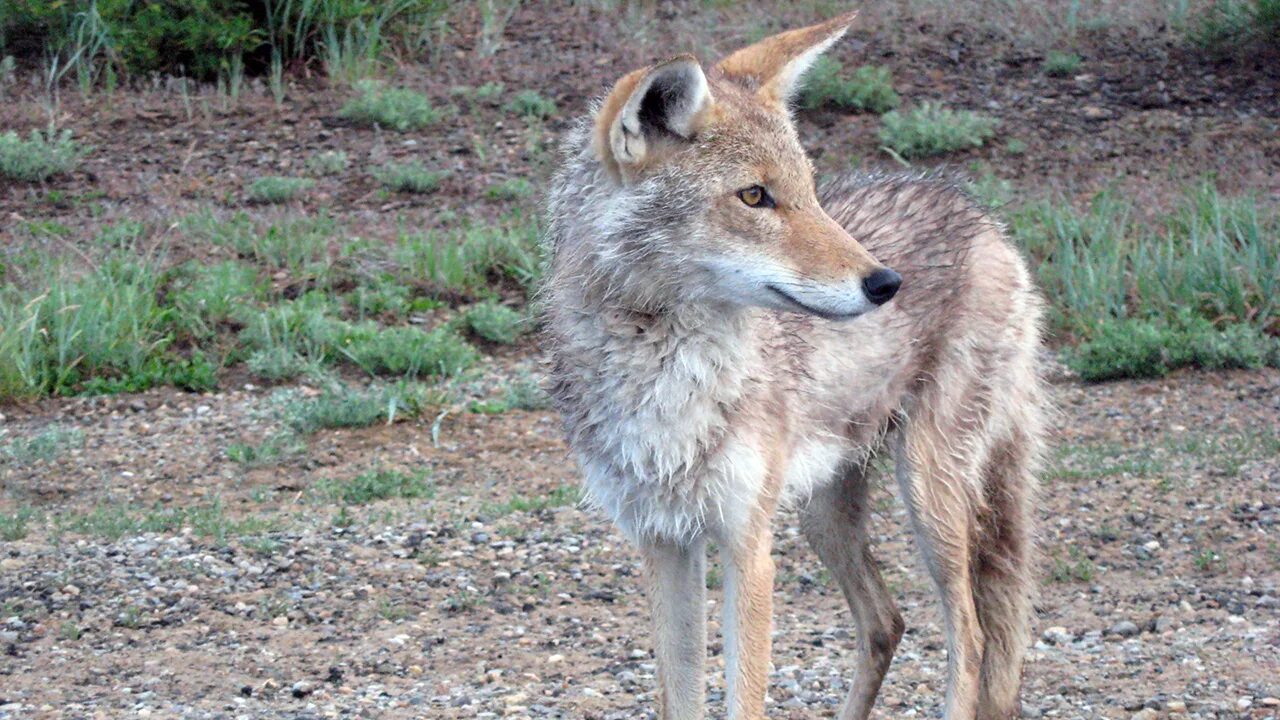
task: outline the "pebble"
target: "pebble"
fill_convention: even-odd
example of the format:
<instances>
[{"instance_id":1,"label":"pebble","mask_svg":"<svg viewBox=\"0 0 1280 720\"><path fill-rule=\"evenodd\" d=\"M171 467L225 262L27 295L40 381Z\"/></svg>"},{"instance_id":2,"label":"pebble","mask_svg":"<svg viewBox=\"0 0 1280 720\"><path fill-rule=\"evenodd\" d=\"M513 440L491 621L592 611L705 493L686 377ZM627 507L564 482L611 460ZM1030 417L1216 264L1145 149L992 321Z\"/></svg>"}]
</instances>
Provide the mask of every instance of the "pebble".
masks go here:
<instances>
[{"instance_id":1,"label":"pebble","mask_svg":"<svg viewBox=\"0 0 1280 720\"><path fill-rule=\"evenodd\" d=\"M1111 626L1108 630L1108 634L1115 635L1122 637L1132 637L1138 635L1140 631L1139 627L1134 623L1130 621L1121 621Z\"/></svg>"}]
</instances>

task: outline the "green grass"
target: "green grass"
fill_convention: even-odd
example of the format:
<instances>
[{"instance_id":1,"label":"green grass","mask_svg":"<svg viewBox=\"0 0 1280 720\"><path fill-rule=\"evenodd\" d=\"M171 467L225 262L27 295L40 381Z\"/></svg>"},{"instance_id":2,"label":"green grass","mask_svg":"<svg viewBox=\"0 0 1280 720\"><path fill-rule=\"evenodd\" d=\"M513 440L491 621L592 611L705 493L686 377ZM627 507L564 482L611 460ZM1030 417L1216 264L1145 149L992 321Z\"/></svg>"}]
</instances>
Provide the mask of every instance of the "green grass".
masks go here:
<instances>
[{"instance_id":1,"label":"green grass","mask_svg":"<svg viewBox=\"0 0 1280 720\"><path fill-rule=\"evenodd\" d=\"M1261 51L1274 52L1280 48L1280 0L1217 0L1187 26L1187 35L1190 41L1202 49L1220 57L1233 56L1246 56L1251 53Z\"/></svg>"},{"instance_id":2,"label":"green grass","mask_svg":"<svg viewBox=\"0 0 1280 720\"><path fill-rule=\"evenodd\" d=\"M430 169L423 163L416 161L406 163L387 163L373 169L371 175L384 187L397 192L422 194L434 192L439 188L441 182L449 173Z\"/></svg>"},{"instance_id":3,"label":"green grass","mask_svg":"<svg viewBox=\"0 0 1280 720\"><path fill-rule=\"evenodd\" d=\"M878 114L884 114L900 105L900 98L893 88L891 71L886 67L866 65L858 68L851 76L846 75L842 63L832 58L823 56L818 58L805 74L804 86L799 99L800 106L807 109L816 109L826 107L869 111Z\"/></svg>"},{"instance_id":4,"label":"green grass","mask_svg":"<svg viewBox=\"0 0 1280 720\"><path fill-rule=\"evenodd\" d=\"M247 468L263 467L276 464L288 458L298 456L306 450L305 442L295 433L286 431L273 433L260 443L235 443L227 447L225 451L228 459Z\"/></svg>"},{"instance_id":5,"label":"green grass","mask_svg":"<svg viewBox=\"0 0 1280 720\"><path fill-rule=\"evenodd\" d=\"M339 174L346 170L348 163L348 153L341 151L329 150L314 153L306 159L306 167L309 173L315 176L330 176Z\"/></svg>"},{"instance_id":6,"label":"green grass","mask_svg":"<svg viewBox=\"0 0 1280 720\"><path fill-rule=\"evenodd\" d=\"M462 294L473 294L505 279L510 279L530 292L540 278L542 261L539 251L537 226L520 218L510 218L497 225L469 225L448 233L406 234L399 236L390 256L403 277L425 283L437 291Z\"/></svg>"},{"instance_id":7,"label":"green grass","mask_svg":"<svg viewBox=\"0 0 1280 720\"><path fill-rule=\"evenodd\" d=\"M556 103L550 99L543 96L535 90L527 89L517 92L509 102L504 105L505 110L526 119L545 119L555 114L557 110Z\"/></svg>"},{"instance_id":8,"label":"green grass","mask_svg":"<svg viewBox=\"0 0 1280 720\"><path fill-rule=\"evenodd\" d=\"M1160 377L1179 367L1192 366L1210 369L1280 367L1280 338L1268 336L1255 326L1240 324L1229 325L1220 330L1204 317L1185 316L1171 324L1160 321L1129 319L1099 322L1088 339L1066 353L1066 363L1085 380L1096 381L1126 378Z\"/></svg>"},{"instance_id":9,"label":"green grass","mask_svg":"<svg viewBox=\"0 0 1280 720\"><path fill-rule=\"evenodd\" d=\"M971 111L955 111L934 103L926 102L907 112L893 110L883 116L880 138L884 145L903 158L914 159L945 154L961 150L980 147L995 135L996 120Z\"/></svg>"},{"instance_id":10,"label":"green grass","mask_svg":"<svg viewBox=\"0 0 1280 720\"><path fill-rule=\"evenodd\" d=\"M53 520L58 533L71 533L94 536L112 540L149 533L170 534L189 528L197 536L211 539L220 544L225 544L229 538L250 535L258 535L276 528L277 522L269 518L258 517L230 518L220 500L192 508L171 508L160 506L145 508L123 505L106 505L97 507L86 513L71 513L58 516Z\"/></svg>"},{"instance_id":11,"label":"green grass","mask_svg":"<svg viewBox=\"0 0 1280 720\"><path fill-rule=\"evenodd\" d=\"M8 433L0 433L0 461L8 461L22 464L37 461L51 461L69 450L84 444L84 434L79 428L51 425L35 434L28 436L17 436L5 441Z\"/></svg>"},{"instance_id":12,"label":"green grass","mask_svg":"<svg viewBox=\"0 0 1280 720\"><path fill-rule=\"evenodd\" d=\"M426 480L424 473L409 474L389 469L374 469L347 479L329 479L319 482L313 489L314 494L319 499L351 505L362 505L381 500L395 498L418 498L429 499L435 491Z\"/></svg>"},{"instance_id":13,"label":"green grass","mask_svg":"<svg viewBox=\"0 0 1280 720\"><path fill-rule=\"evenodd\" d=\"M340 115L358 124L385 128L403 132L421 129L436 123L441 117L440 111L433 107L428 97L416 91L400 88L386 88L377 83L367 81L356 84L359 96L348 102L340 111Z\"/></svg>"},{"instance_id":14,"label":"green grass","mask_svg":"<svg viewBox=\"0 0 1280 720\"><path fill-rule=\"evenodd\" d=\"M405 383L394 385L372 385L364 388L332 383L315 397L306 397L290 391L277 399L282 420L287 427L299 433L310 434L322 429L367 427L379 423L391 423L399 419L415 417L427 407L439 402L439 396L420 384Z\"/></svg>"},{"instance_id":15,"label":"green grass","mask_svg":"<svg viewBox=\"0 0 1280 720\"><path fill-rule=\"evenodd\" d=\"M23 507L11 513L0 513L0 540L11 542L24 539L28 536L31 524L40 519L40 515L35 509L28 507Z\"/></svg>"},{"instance_id":16,"label":"green grass","mask_svg":"<svg viewBox=\"0 0 1280 720\"><path fill-rule=\"evenodd\" d=\"M264 283L260 279L257 269L239 261L222 261L211 265L193 262L185 264L175 274L169 293L171 305L190 334L199 338L212 338L221 327L229 323L255 299L263 296Z\"/></svg>"},{"instance_id":17,"label":"green grass","mask_svg":"<svg viewBox=\"0 0 1280 720\"><path fill-rule=\"evenodd\" d=\"M186 217L180 224L181 229L193 240L206 242L231 250L240 258L258 263L273 269L284 269L297 277L312 276L322 279L330 267L329 248L341 231L334 221L325 215L312 216L291 214L271 222L263 222L242 211L227 217L221 217L207 212Z\"/></svg>"},{"instance_id":18,"label":"green grass","mask_svg":"<svg viewBox=\"0 0 1280 720\"><path fill-rule=\"evenodd\" d=\"M489 186L485 192L485 196L491 200L502 201L512 201L524 199L532 194L533 189L532 184L525 178L511 178Z\"/></svg>"},{"instance_id":19,"label":"green grass","mask_svg":"<svg viewBox=\"0 0 1280 720\"><path fill-rule=\"evenodd\" d=\"M52 177L69 173L77 167L80 161L90 150L73 142L69 129L59 133L52 130L45 133L33 130L25 141L16 132L10 131L0 134L0 176L22 182L42 182Z\"/></svg>"},{"instance_id":20,"label":"green grass","mask_svg":"<svg viewBox=\"0 0 1280 720\"><path fill-rule=\"evenodd\" d=\"M1077 54L1058 51L1049 51L1042 63L1042 72L1051 77L1068 77L1074 75L1079 69L1082 63L1082 58Z\"/></svg>"},{"instance_id":21,"label":"green grass","mask_svg":"<svg viewBox=\"0 0 1280 720\"><path fill-rule=\"evenodd\" d=\"M1085 583L1092 581L1096 574L1096 568L1093 562L1087 558L1079 548L1073 547L1069 553L1069 557L1065 559L1058 556L1054 557L1050 578L1051 582L1060 583L1080 582Z\"/></svg>"},{"instance_id":22,"label":"green grass","mask_svg":"<svg viewBox=\"0 0 1280 720\"><path fill-rule=\"evenodd\" d=\"M551 408L551 399L537 381L527 375L522 375L515 378L508 383L504 392L503 403L506 409L516 409L533 411Z\"/></svg>"},{"instance_id":23,"label":"green grass","mask_svg":"<svg viewBox=\"0 0 1280 720\"><path fill-rule=\"evenodd\" d=\"M256 178L247 188L247 197L251 202L269 204L288 202L295 199L310 189L314 186L314 180L307 178L272 176Z\"/></svg>"},{"instance_id":24,"label":"green grass","mask_svg":"<svg viewBox=\"0 0 1280 720\"><path fill-rule=\"evenodd\" d=\"M491 342L510 345L515 343L524 331L524 314L493 302L484 302L468 308L462 317L467 328L477 336Z\"/></svg>"},{"instance_id":25,"label":"green grass","mask_svg":"<svg viewBox=\"0 0 1280 720\"><path fill-rule=\"evenodd\" d=\"M449 328L439 328L428 332L409 326L381 329L369 335L357 334L355 338L341 346L343 353L355 364L370 373L384 375L394 375L413 378L425 376L454 377L473 364L477 358L476 351Z\"/></svg>"},{"instance_id":26,"label":"green grass","mask_svg":"<svg viewBox=\"0 0 1280 720\"><path fill-rule=\"evenodd\" d=\"M576 504L581 501L581 491L576 486L566 486L562 485L555 488L545 495L537 496L514 496L504 502L486 506L486 510L489 515L496 517L500 517L517 512L534 513L549 509Z\"/></svg>"}]
</instances>

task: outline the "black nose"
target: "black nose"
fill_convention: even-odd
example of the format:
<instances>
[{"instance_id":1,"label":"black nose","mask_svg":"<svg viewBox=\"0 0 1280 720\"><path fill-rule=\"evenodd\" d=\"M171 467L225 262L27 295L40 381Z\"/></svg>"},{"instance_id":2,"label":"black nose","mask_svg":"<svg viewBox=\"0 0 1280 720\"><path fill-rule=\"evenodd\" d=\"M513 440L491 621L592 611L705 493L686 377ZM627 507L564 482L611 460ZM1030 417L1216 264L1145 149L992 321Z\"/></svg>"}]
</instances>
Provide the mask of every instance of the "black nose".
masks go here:
<instances>
[{"instance_id":1,"label":"black nose","mask_svg":"<svg viewBox=\"0 0 1280 720\"><path fill-rule=\"evenodd\" d=\"M890 269L884 268L875 271L863 280L863 288L868 299L877 306L886 303L895 296L901 284L901 275Z\"/></svg>"}]
</instances>

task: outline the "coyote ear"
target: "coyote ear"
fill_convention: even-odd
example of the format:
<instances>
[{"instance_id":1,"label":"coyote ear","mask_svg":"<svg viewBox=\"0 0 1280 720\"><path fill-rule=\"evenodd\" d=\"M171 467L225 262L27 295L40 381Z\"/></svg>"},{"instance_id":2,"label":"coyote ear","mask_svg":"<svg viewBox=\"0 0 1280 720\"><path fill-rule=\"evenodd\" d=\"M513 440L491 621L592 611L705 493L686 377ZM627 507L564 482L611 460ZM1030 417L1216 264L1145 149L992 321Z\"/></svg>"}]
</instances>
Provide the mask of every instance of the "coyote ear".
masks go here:
<instances>
[{"instance_id":1,"label":"coyote ear","mask_svg":"<svg viewBox=\"0 0 1280 720\"><path fill-rule=\"evenodd\" d=\"M857 11L851 11L823 23L777 34L733 53L718 63L717 68L728 77L744 82L757 89L758 96L767 103L784 107L800 85L799 80L817 58L843 36L855 17Z\"/></svg>"},{"instance_id":2,"label":"coyote ear","mask_svg":"<svg viewBox=\"0 0 1280 720\"><path fill-rule=\"evenodd\" d=\"M712 100L705 75L698 61L692 55L683 55L656 66L635 71L620 79L596 115L594 145L597 154L615 177L620 177L624 169L638 167L654 159L660 149L674 141L686 141L693 138L703 121Z\"/></svg>"}]
</instances>

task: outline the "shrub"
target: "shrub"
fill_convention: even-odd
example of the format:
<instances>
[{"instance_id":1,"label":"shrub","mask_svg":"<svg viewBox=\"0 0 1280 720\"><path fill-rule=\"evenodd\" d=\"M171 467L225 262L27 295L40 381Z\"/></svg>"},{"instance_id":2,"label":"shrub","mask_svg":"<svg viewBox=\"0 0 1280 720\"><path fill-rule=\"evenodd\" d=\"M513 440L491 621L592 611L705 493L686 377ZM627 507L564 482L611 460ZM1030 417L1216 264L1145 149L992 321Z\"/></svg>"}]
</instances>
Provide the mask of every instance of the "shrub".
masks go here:
<instances>
[{"instance_id":1,"label":"shrub","mask_svg":"<svg viewBox=\"0 0 1280 720\"><path fill-rule=\"evenodd\" d=\"M0 134L0 175L15 180L25 182L41 182L53 176L71 172L88 151L71 140L70 130L65 130L60 134L51 130L45 133L33 130L27 140L22 140L16 132L11 131Z\"/></svg>"},{"instance_id":2,"label":"shrub","mask_svg":"<svg viewBox=\"0 0 1280 720\"><path fill-rule=\"evenodd\" d=\"M843 64L832 58L823 56L817 59L805 75L804 85L800 98L800 105L810 110L827 106L868 111L882 114L898 106L901 100L892 87L891 71L886 67L866 65L858 68L851 77L845 77Z\"/></svg>"},{"instance_id":3,"label":"shrub","mask_svg":"<svg viewBox=\"0 0 1280 720\"><path fill-rule=\"evenodd\" d=\"M556 113L557 109L555 102L543 96L535 90L527 89L519 92L505 105L504 109L524 118L544 119Z\"/></svg>"},{"instance_id":4,"label":"shrub","mask_svg":"<svg viewBox=\"0 0 1280 720\"><path fill-rule=\"evenodd\" d=\"M537 381L527 375L523 375L508 383L504 395L504 404L506 408L526 410L542 410L551 407L551 398L542 388Z\"/></svg>"},{"instance_id":5,"label":"shrub","mask_svg":"<svg viewBox=\"0 0 1280 720\"><path fill-rule=\"evenodd\" d=\"M1042 63L1042 69L1045 74L1051 77L1065 77L1073 75L1079 68L1083 59L1077 54L1058 51L1049 51Z\"/></svg>"},{"instance_id":6,"label":"shrub","mask_svg":"<svg viewBox=\"0 0 1280 720\"><path fill-rule=\"evenodd\" d=\"M922 158L982 146L986 140L993 137L996 123L994 119L969 111L953 111L938 104L926 102L905 114L896 110L883 115L880 137L884 144L905 158Z\"/></svg>"},{"instance_id":7,"label":"shrub","mask_svg":"<svg viewBox=\"0 0 1280 720\"><path fill-rule=\"evenodd\" d=\"M1102 321L1091 338L1067 354L1068 365L1085 380L1094 381L1115 379L1160 377L1179 367L1192 366L1210 369L1239 368L1258 368L1269 364L1280 366L1280 339L1267 336L1258 329L1247 325L1234 325L1220 331L1204 318L1184 315L1175 325L1164 321L1138 320Z\"/></svg>"},{"instance_id":8,"label":"shrub","mask_svg":"<svg viewBox=\"0 0 1280 720\"><path fill-rule=\"evenodd\" d=\"M360 95L347 103L339 114L359 124L384 127L402 132L420 129L437 122L441 113L433 107L428 97L416 91L399 88L386 88L377 83L367 81L356 84Z\"/></svg>"},{"instance_id":9,"label":"shrub","mask_svg":"<svg viewBox=\"0 0 1280 720\"><path fill-rule=\"evenodd\" d=\"M398 192L419 193L430 193L438 189L442 179L447 176L447 172L431 170L422 163L417 161L406 163L388 163L374 169L372 173L374 178L387 188Z\"/></svg>"},{"instance_id":10,"label":"shrub","mask_svg":"<svg viewBox=\"0 0 1280 720\"><path fill-rule=\"evenodd\" d=\"M278 203L290 201L314 186L314 180L307 178L269 176L255 179L248 188L248 197L252 202L263 203Z\"/></svg>"},{"instance_id":11,"label":"shrub","mask_svg":"<svg viewBox=\"0 0 1280 720\"><path fill-rule=\"evenodd\" d=\"M463 316L463 320L471 332L488 341L503 344L514 344L523 331L524 318L521 314L509 308L493 302L486 302L470 307Z\"/></svg>"}]
</instances>

